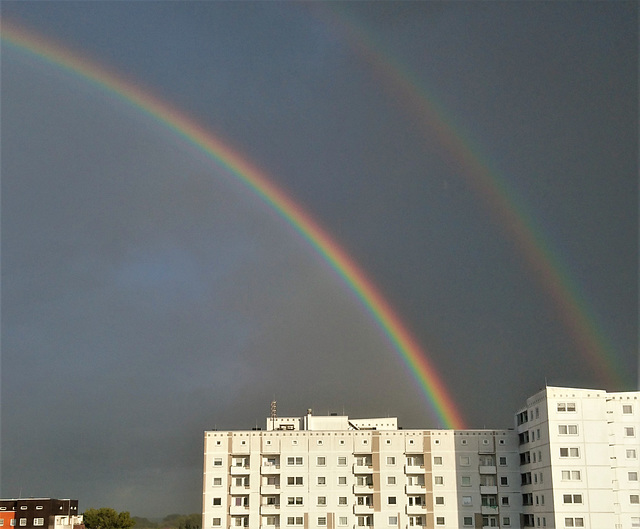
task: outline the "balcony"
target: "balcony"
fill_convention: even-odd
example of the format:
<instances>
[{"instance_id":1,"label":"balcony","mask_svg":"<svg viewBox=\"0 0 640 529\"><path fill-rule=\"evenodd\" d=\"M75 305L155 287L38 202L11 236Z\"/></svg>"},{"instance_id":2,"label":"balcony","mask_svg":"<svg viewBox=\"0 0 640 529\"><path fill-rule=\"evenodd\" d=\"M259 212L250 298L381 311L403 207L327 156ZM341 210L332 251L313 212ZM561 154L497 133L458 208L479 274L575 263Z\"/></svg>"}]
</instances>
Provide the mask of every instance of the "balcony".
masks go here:
<instances>
[{"instance_id":1,"label":"balcony","mask_svg":"<svg viewBox=\"0 0 640 529\"><path fill-rule=\"evenodd\" d=\"M357 515L371 515L375 512L374 511L373 505L354 505L354 514Z\"/></svg>"},{"instance_id":2,"label":"balcony","mask_svg":"<svg viewBox=\"0 0 640 529\"><path fill-rule=\"evenodd\" d=\"M495 466L481 466L483 465L479 466L479 473L482 474L496 474L497 472L497 467Z\"/></svg>"},{"instance_id":3,"label":"balcony","mask_svg":"<svg viewBox=\"0 0 640 529\"><path fill-rule=\"evenodd\" d=\"M495 485L480 485L480 493L483 494L497 494L497 486Z\"/></svg>"},{"instance_id":4,"label":"balcony","mask_svg":"<svg viewBox=\"0 0 640 529\"><path fill-rule=\"evenodd\" d=\"M353 473L356 474L371 474L372 472L372 465L370 464L365 464L359 465L355 463L354 462L353 469Z\"/></svg>"},{"instance_id":5,"label":"balcony","mask_svg":"<svg viewBox=\"0 0 640 529\"><path fill-rule=\"evenodd\" d=\"M280 484L263 484L260 488L260 494L265 495L275 494L279 494L280 492Z\"/></svg>"},{"instance_id":6,"label":"balcony","mask_svg":"<svg viewBox=\"0 0 640 529\"><path fill-rule=\"evenodd\" d=\"M498 506L496 505L485 505L481 506L481 514L484 515L496 515L498 512Z\"/></svg>"},{"instance_id":7,"label":"balcony","mask_svg":"<svg viewBox=\"0 0 640 529\"><path fill-rule=\"evenodd\" d=\"M424 472L424 465L409 465L405 464L404 467L405 474L423 474Z\"/></svg>"},{"instance_id":8,"label":"balcony","mask_svg":"<svg viewBox=\"0 0 640 529\"><path fill-rule=\"evenodd\" d=\"M230 496L231 495L245 495L249 494L250 490L250 488L247 484L247 486L231 485L229 489Z\"/></svg>"},{"instance_id":9,"label":"balcony","mask_svg":"<svg viewBox=\"0 0 640 529\"><path fill-rule=\"evenodd\" d=\"M230 473L232 476L237 475L245 475L250 473L250 469L249 466L231 466L230 469Z\"/></svg>"},{"instance_id":10,"label":"balcony","mask_svg":"<svg viewBox=\"0 0 640 529\"><path fill-rule=\"evenodd\" d=\"M357 485L357 484L353 486L353 493L356 494L370 494L373 490L373 484L369 484Z\"/></svg>"},{"instance_id":11,"label":"balcony","mask_svg":"<svg viewBox=\"0 0 640 529\"><path fill-rule=\"evenodd\" d=\"M249 506L240 506L232 505L229 507L229 511L230 515L243 516L248 515L249 513Z\"/></svg>"},{"instance_id":12,"label":"balcony","mask_svg":"<svg viewBox=\"0 0 640 529\"><path fill-rule=\"evenodd\" d=\"M277 504L262 504L260 507L260 514L263 515L276 515L280 513L280 505L279 503Z\"/></svg>"},{"instance_id":13,"label":"balcony","mask_svg":"<svg viewBox=\"0 0 640 529\"><path fill-rule=\"evenodd\" d=\"M412 485L407 485L405 486L405 490L406 494L425 494L425 485L423 484L410 484Z\"/></svg>"},{"instance_id":14,"label":"balcony","mask_svg":"<svg viewBox=\"0 0 640 529\"><path fill-rule=\"evenodd\" d=\"M264 475L268 475L279 474L280 472L280 465L264 465L260 467L260 473Z\"/></svg>"},{"instance_id":15,"label":"balcony","mask_svg":"<svg viewBox=\"0 0 640 529\"><path fill-rule=\"evenodd\" d=\"M406 508L406 514L409 515L415 516L416 515L424 515L426 512L426 505L407 505Z\"/></svg>"}]
</instances>

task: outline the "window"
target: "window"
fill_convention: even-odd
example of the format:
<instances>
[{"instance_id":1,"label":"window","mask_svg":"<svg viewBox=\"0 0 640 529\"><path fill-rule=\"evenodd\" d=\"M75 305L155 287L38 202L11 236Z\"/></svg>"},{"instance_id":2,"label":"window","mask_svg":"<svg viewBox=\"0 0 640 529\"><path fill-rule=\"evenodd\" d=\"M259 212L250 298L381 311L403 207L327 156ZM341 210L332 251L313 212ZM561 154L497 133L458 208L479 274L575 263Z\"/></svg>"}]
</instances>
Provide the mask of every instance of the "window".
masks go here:
<instances>
[{"instance_id":1,"label":"window","mask_svg":"<svg viewBox=\"0 0 640 529\"><path fill-rule=\"evenodd\" d=\"M500 479L500 485L503 486L508 486L508 477L506 476L501 476Z\"/></svg>"},{"instance_id":2,"label":"window","mask_svg":"<svg viewBox=\"0 0 640 529\"><path fill-rule=\"evenodd\" d=\"M389 516L388 521L388 525L393 526L397 526L398 522L398 517L396 516Z\"/></svg>"},{"instance_id":3,"label":"window","mask_svg":"<svg viewBox=\"0 0 640 529\"><path fill-rule=\"evenodd\" d=\"M221 497L216 497L214 498L213 499L213 506L221 506Z\"/></svg>"},{"instance_id":4,"label":"window","mask_svg":"<svg viewBox=\"0 0 640 529\"><path fill-rule=\"evenodd\" d=\"M324 496L319 496L317 499L317 505L320 506L326 506L326 497Z\"/></svg>"},{"instance_id":5,"label":"window","mask_svg":"<svg viewBox=\"0 0 640 529\"><path fill-rule=\"evenodd\" d=\"M506 466L507 464L507 457L505 456L500 456L499 459L499 465L502 466Z\"/></svg>"},{"instance_id":6,"label":"window","mask_svg":"<svg viewBox=\"0 0 640 529\"><path fill-rule=\"evenodd\" d=\"M347 458L343 456L339 456L337 462L338 466L346 466L347 464Z\"/></svg>"},{"instance_id":7,"label":"window","mask_svg":"<svg viewBox=\"0 0 640 529\"><path fill-rule=\"evenodd\" d=\"M581 478L581 471L577 470L572 471L566 470L561 471L562 480L572 480L579 481Z\"/></svg>"},{"instance_id":8,"label":"window","mask_svg":"<svg viewBox=\"0 0 640 529\"><path fill-rule=\"evenodd\" d=\"M323 440L319 439L318 441L317 439L317 445L321 446L322 444L323 446Z\"/></svg>"},{"instance_id":9,"label":"window","mask_svg":"<svg viewBox=\"0 0 640 529\"><path fill-rule=\"evenodd\" d=\"M445 518L443 517L436 517L436 525L444 525L445 523Z\"/></svg>"},{"instance_id":10,"label":"window","mask_svg":"<svg viewBox=\"0 0 640 529\"><path fill-rule=\"evenodd\" d=\"M287 517L287 525L303 525L303 517Z\"/></svg>"},{"instance_id":11,"label":"window","mask_svg":"<svg viewBox=\"0 0 640 529\"><path fill-rule=\"evenodd\" d=\"M435 504L438 505L444 505L444 497L438 496L436 496L435 500Z\"/></svg>"},{"instance_id":12,"label":"window","mask_svg":"<svg viewBox=\"0 0 640 529\"><path fill-rule=\"evenodd\" d=\"M338 505L343 506L347 505L347 497L339 497L338 500Z\"/></svg>"},{"instance_id":13,"label":"window","mask_svg":"<svg viewBox=\"0 0 640 529\"><path fill-rule=\"evenodd\" d=\"M303 498L301 497L288 497L287 500L287 504L290 505L303 505Z\"/></svg>"},{"instance_id":14,"label":"window","mask_svg":"<svg viewBox=\"0 0 640 529\"><path fill-rule=\"evenodd\" d=\"M510 517L503 517L502 525L505 526L510 526Z\"/></svg>"},{"instance_id":15,"label":"window","mask_svg":"<svg viewBox=\"0 0 640 529\"><path fill-rule=\"evenodd\" d=\"M579 457L579 451L578 447L561 447L560 450L560 457L568 457L575 458Z\"/></svg>"},{"instance_id":16,"label":"window","mask_svg":"<svg viewBox=\"0 0 640 529\"><path fill-rule=\"evenodd\" d=\"M634 427L626 427L624 428L625 432L625 436L628 437L635 437L635 431Z\"/></svg>"},{"instance_id":17,"label":"window","mask_svg":"<svg viewBox=\"0 0 640 529\"><path fill-rule=\"evenodd\" d=\"M20 518L19 523L20 526L26 526L27 524L27 518Z\"/></svg>"},{"instance_id":18,"label":"window","mask_svg":"<svg viewBox=\"0 0 640 529\"><path fill-rule=\"evenodd\" d=\"M462 505L465 506L471 506L472 504L472 496L462 496Z\"/></svg>"},{"instance_id":19,"label":"window","mask_svg":"<svg viewBox=\"0 0 640 529\"><path fill-rule=\"evenodd\" d=\"M631 471L633 472L628 472L628 480L631 481L638 481L638 473L635 471Z\"/></svg>"},{"instance_id":20,"label":"window","mask_svg":"<svg viewBox=\"0 0 640 529\"><path fill-rule=\"evenodd\" d=\"M580 494L564 494L563 497L563 503L566 504L581 504L582 502L582 495Z\"/></svg>"},{"instance_id":21,"label":"window","mask_svg":"<svg viewBox=\"0 0 640 529\"><path fill-rule=\"evenodd\" d=\"M323 516L324 517L318 517L317 522L318 526L326 526L327 522L327 518Z\"/></svg>"},{"instance_id":22,"label":"window","mask_svg":"<svg viewBox=\"0 0 640 529\"><path fill-rule=\"evenodd\" d=\"M324 456L321 456L317 457L317 465L320 466L325 466L326 464L326 459Z\"/></svg>"},{"instance_id":23,"label":"window","mask_svg":"<svg viewBox=\"0 0 640 529\"><path fill-rule=\"evenodd\" d=\"M632 405L624 405L622 406L623 412L623 414L632 414L633 412L633 410Z\"/></svg>"},{"instance_id":24,"label":"window","mask_svg":"<svg viewBox=\"0 0 640 529\"><path fill-rule=\"evenodd\" d=\"M576 410L576 406L575 402L568 402L566 403L558 403L557 406L557 411L562 412L575 412Z\"/></svg>"},{"instance_id":25,"label":"window","mask_svg":"<svg viewBox=\"0 0 640 529\"><path fill-rule=\"evenodd\" d=\"M214 477L213 480L213 486L221 486L222 484L222 478L220 477Z\"/></svg>"},{"instance_id":26,"label":"window","mask_svg":"<svg viewBox=\"0 0 640 529\"><path fill-rule=\"evenodd\" d=\"M392 456L388 456L386 459L387 463L387 465L395 465L396 463L396 458Z\"/></svg>"},{"instance_id":27,"label":"window","mask_svg":"<svg viewBox=\"0 0 640 529\"><path fill-rule=\"evenodd\" d=\"M212 526L214 527L218 527L221 526L221 518L213 518Z\"/></svg>"},{"instance_id":28,"label":"window","mask_svg":"<svg viewBox=\"0 0 640 529\"><path fill-rule=\"evenodd\" d=\"M460 459L460 465L463 466L469 466L470 464L470 458L467 456L461 456Z\"/></svg>"},{"instance_id":29,"label":"window","mask_svg":"<svg viewBox=\"0 0 640 529\"><path fill-rule=\"evenodd\" d=\"M570 517L566 517L568 518L565 518L565 527L584 527L584 522L583 518L579 517L574 518Z\"/></svg>"},{"instance_id":30,"label":"window","mask_svg":"<svg viewBox=\"0 0 640 529\"><path fill-rule=\"evenodd\" d=\"M287 479L287 484L290 485L297 485L295 486L303 485L303 477L300 476L296 477L289 476Z\"/></svg>"},{"instance_id":31,"label":"window","mask_svg":"<svg viewBox=\"0 0 640 529\"><path fill-rule=\"evenodd\" d=\"M338 479L338 485L346 485L347 483L347 477L345 476L339 476Z\"/></svg>"},{"instance_id":32,"label":"window","mask_svg":"<svg viewBox=\"0 0 640 529\"><path fill-rule=\"evenodd\" d=\"M463 525L466 526L473 526L473 518L468 516L464 516L466 517L463 517Z\"/></svg>"},{"instance_id":33,"label":"window","mask_svg":"<svg viewBox=\"0 0 640 529\"><path fill-rule=\"evenodd\" d=\"M507 496L502 496L501 499L501 505L504 506L509 506L509 497Z\"/></svg>"},{"instance_id":34,"label":"window","mask_svg":"<svg viewBox=\"0 0 640 529\"><path fill-rule=\"evenodd\" d=\"M567 425L558 425L558 430L560 435L577 435L578 433L578 426L574 424L571 424Z\"/></svg>"},{"instance_id":35,"label":"window","mask_svg":"<svg viewBox=\"0 0 640 529\"><path fill-rule=\"evenodd\" d=\"M222 466L223 463L222 458L214 458L213 463L214 466Z\"/></svg>"},{"instance_id":36,"label":"window","mask_svg":"<svg viewBox=\"0 0 640 529\"><path fill-rule=\"evenodd\" d=\"M288 457L287 460L287 465L291 466L296 465L294 466L299 466L303 464L303 458L301 457Z\"/></svg>"},{"instance_id":37,"label":"window","mask_svg":"<svg viewBox=\"0 0 640 529\"><path fill-rule=\"evenodd\" d=\"M630 494L630 503L633 504L640 504L640 495L636 494L632 494L631 496Z\"/></svg>"},{"instance_id":38,"label":"window","mask_svg":"<svg viewBox=\"0 0 640 529\"><path fill-rule=\"evenodd\" d=\"M439 456L435 456L434 459L434 465L442 465L442 457Z\"/></svg>"},{"instance_id":39,"label":"window","mask_svg":"<svg viewBox=\"0 0 640 529\"><path fill-rule=\"evenodd\" d=\"M636 459L637 455L637 453L635 449L627 449L626 452L626 458L629 459Z\"/></svg>"},{"instance_id":40,"label":"window","mask_svg":"<svg viewBox=\"0 0 640 529\"><path fill-rule=\"evenodd\" d=\"M36 510L43 510L43 506L42 505L38 505L34 508L36 508Z\"/></svg>"},{"instance_id":41,"label":"window","mask_svg":"<svg viewBox=\"0 0 640 529\"><path fill-rule=\"evenodd\" d=\"M443 485L443 477L441 476L435 476L434 479L434 483L437 485Z\"/></svg>"},{"instance_id":42,"label":"window","mask_svg":"<svg viewBox=\"0 0 640 529\"><path fill-rule=\"evenodd\" d=\"M338 525L341 526L346 526L348 523L348 518L346 517L339 517L338 520Z\"/></svg>"},{"instance_id":43,"label":"window","mask_svg":"<svg viewBox=\"0 0 640 529\"><path fill-rule=\"evenodd\" d=\"M396 483L396 477L394 476L388 476L387 479L387 484L391 485L395 485Z\"/></svg>"},{"instance_id":44,"label":"window","mask_svg":"<svg viewBox=\"0 0 640 529\"><path fill-rule=\"evenodd\" d=\"M631 526L632 528L636 528L640 527L640 517L631 517Z\"/></svg>"},{"instance_id":45,"label":"window","mask_svg":"<svg viewBox=\"0 0 640 529\"><path fill-rule=\"evenodd\" d=\"M44 518L34 518L33 523L34 526L44 526Z\"/></svg>"},{"instance_id":46,"label":"window","mask_svg":"<svg viewBox=\"0 0 640 529\"><path fill-rule=\"evenodd\" d=\"M326 477L322 476L321 476L317 478L317 484L320 485L326 485Z\"/></svg>"},{"instance_id":47,"label":"window","mask_svg":"<svg viewBox=\"0 0 640 529\"><path fill-rule=\"evenodd\" d=\"M4 526L4 519L0 519L0 526Z\"/></svg>"},{"instance_id":48,"label":"window","mask_svg":"<svg viewBox=\"0 0 640 529\"><path fill-rule=\"evenodd\" d=\"M394 496L389 496L388 499L388 504L391 505L396 505L397 501L396 497Z\"/></svg>"}]
</instances>

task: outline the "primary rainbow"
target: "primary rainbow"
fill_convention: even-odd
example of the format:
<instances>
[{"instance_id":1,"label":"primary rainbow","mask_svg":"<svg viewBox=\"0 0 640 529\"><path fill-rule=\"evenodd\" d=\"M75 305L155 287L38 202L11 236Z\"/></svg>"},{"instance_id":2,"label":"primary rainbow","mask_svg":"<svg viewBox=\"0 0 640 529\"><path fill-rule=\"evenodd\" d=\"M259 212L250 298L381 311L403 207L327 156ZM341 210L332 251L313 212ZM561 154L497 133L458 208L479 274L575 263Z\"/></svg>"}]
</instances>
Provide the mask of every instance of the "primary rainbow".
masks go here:
<instances>
[{"instance_id":1,"label":"primary rainbow","mask_svg":"<svg viewBox=\"0 0 640 529\"><path fill-rule=\"evenodd\" d=\"M498 223L516 243L529 266L556 306L557 313L581 354L601 380L608 386L618 389L631 384L630 373L623 373L614 347L604 331L584 291L570 273L561 256L560 251L552 246L523 201L510 188L507 181L495 168L472 140L446 111L435 96L408 70L392 57L363 24L348 15L339 4L320 4L317 13L329 24L337 27L339 32L349 40L351 46L379 73L379 77L394 93L396 101L406 106L412 116L418 116L430 135L435 134L441 146L458 165L469 183L485 201Z\"/></svg>"},{"instance_id":2,"label":"primary rainbow","mask_svg":"<svg viewBox=\"0 0 640 529\"><path fill-rule=\"evenodd\" d=\"M118 75L51 41L15 25L2 20L1 35L2 42L35 56L93 84L97 88L129 104L171 130L185 141L197 147L216 163L228 170L271 207L303 237L333 269L354 293L384 333L414 377L442 425L447 428L463 429L465 424L459 411L427 356L388 303L362 270L328 234L291 198L280 189L261 171L240 155L182 112Z\"/></svg>"}]
</instances>

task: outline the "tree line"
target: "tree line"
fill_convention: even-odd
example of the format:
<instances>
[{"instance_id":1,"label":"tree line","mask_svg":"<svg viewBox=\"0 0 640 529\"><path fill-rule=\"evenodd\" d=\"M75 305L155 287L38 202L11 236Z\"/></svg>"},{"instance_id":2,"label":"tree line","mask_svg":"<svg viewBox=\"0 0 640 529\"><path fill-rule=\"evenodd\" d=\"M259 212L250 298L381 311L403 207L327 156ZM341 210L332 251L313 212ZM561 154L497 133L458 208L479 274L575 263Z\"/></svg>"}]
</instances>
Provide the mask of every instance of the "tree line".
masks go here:
<instances>
[{"instance_id":1,"label":"tree line","mask_svg":"<svg viewBox=\"0 0 640 529\"><path fill-rule=\"evenodd\" d=\"M91 508L86 510L83 515L83 521L86 529L132 529L135 525L135 529L200 529L201 525L201 514L195 513L187 515L175 514L171 514L167 516L160 522L155 522L143 517L131 517L129 511L119 512L111 508L105 508L95 509Z\"/></svg>"}]
</instances>

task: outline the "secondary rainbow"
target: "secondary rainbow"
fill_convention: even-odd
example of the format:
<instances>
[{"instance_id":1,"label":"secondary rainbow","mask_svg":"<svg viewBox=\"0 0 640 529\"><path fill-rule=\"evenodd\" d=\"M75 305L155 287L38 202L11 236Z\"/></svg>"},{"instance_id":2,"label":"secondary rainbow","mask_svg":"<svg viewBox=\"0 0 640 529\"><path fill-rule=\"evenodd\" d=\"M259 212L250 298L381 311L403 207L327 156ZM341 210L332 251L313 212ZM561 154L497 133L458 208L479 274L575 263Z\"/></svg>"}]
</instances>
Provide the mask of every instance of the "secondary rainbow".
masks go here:
<instances>
[{"instance_id":1,"label":"secondary rainbow","mask_svg":"<svg viewBox=\"0 0 640 529\"><path fill-rule=\"evenodd\" d=\"M384 333L414 377L443 427L461 429L465 427L461 414L429 359L393 309L363 271L309 214L279 188L261 171L227 145L185 114L113 72L41 36L3 20L1 30L2 42L35 56L89 82L99 89L131 105L174 132L185 141L196 146L217 164L227 169L270 206L302 236L333 269L356 296Z\"/></svg>"},{"instance_id":2,"label":"secondary rainbow","mask_svg":"<svg viewBox=\"0 0 640 529\"><path fill-rule=\"evenodd\" d=\"M478 147L447 112L437 99L409 70L405 68L376 41L374 34L337 4L311 5L325 22L337 27L339 32L348 39L352 48L379 73L379 77L394 93L396 101L405 106L412 116L418 116L431 137L435 133L441 146L459 167L469 183L485 202L498 223L516 243L529 266L556 306L557 313L581 354L606 385L617 388L631 385L630 374L621 371L615 348L607 337L584 291L570 273L561 256L560 251L552 246L523 201L515 193Z\"/></svg>"}]
</instances>

